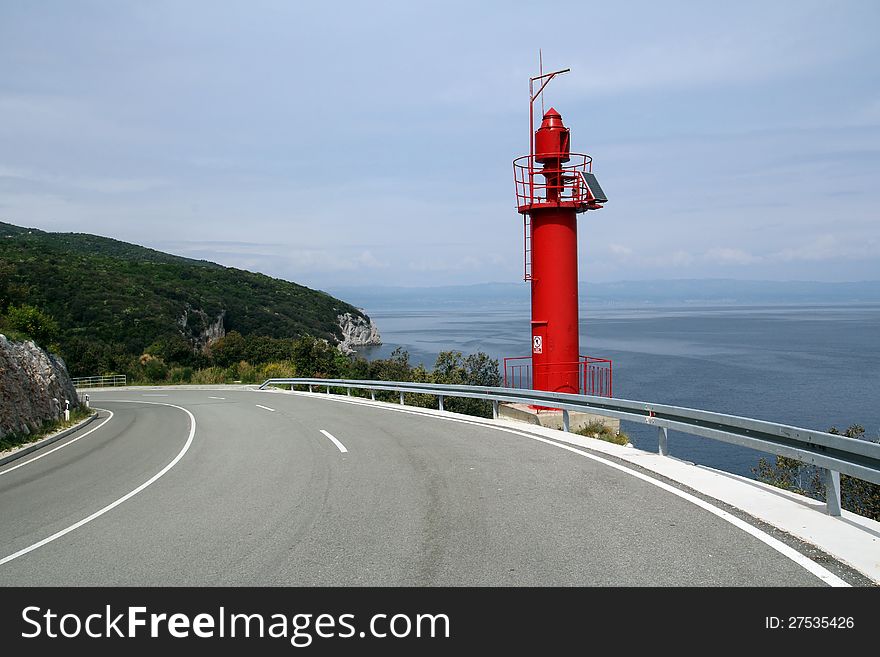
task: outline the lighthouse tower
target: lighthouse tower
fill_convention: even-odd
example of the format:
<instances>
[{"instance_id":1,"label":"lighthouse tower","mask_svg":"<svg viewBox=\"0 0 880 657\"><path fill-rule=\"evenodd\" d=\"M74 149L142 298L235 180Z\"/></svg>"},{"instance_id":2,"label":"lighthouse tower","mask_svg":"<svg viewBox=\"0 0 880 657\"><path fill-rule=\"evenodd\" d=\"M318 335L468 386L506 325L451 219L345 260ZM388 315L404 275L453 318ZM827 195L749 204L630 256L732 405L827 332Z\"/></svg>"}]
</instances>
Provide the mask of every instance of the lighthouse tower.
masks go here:
<instances>
[{"instance_id":1,"label":"lighthouse tower","mask_svg":"<svg viewBox=\"0 0 880 657\"><path fill-rule=\"evenodd\" d=\"M552 107L544 113L539 129L534 130L534 103L550 79L566 70L531 78L531 86L540 83L540 89L530 98L530 154L513 160L518 212L524 216L524 279L531 283L531 352L529 368L532 389L557 392L611 395L611 361L581 356L579 346L577 225L578 214L600 209L607 199L592 171L592 158L588 155L570 152L571 135L559 112ZM519 364L509 365L505 361L505 375L525 366Z\"/></svg>"}]
</instances>

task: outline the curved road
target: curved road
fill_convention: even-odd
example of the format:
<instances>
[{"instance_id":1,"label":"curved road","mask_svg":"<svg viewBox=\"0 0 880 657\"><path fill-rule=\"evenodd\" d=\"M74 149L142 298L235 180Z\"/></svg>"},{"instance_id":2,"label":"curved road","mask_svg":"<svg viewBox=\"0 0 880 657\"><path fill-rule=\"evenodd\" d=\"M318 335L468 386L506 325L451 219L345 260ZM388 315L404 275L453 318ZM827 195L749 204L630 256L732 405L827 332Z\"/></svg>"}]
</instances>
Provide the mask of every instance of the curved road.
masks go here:
<instances>
[{"instance_id":1,"label":"curved road","mask_svg":"<svg viewBox=\"0 0 880 657\"><path fill-rule=\"evenodd\" d=\"M240 585L466 585L817 586L823 580L745 531L674 494L577 453L566 446L482 425L309 396L239 390L168 389L94 392L91 397L102 416L72 437L0 467L0 585Z\"/></svg>"}]
</instances>

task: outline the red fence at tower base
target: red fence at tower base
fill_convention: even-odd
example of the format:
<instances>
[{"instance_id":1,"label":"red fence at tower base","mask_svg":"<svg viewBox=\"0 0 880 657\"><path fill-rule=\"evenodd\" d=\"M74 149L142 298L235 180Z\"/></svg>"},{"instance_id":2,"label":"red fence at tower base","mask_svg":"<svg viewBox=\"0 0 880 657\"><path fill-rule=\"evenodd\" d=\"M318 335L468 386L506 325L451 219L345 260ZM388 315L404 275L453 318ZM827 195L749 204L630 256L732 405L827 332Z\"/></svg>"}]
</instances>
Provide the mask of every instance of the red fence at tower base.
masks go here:
<instances>
[{"instance_id":1,"label":"red fence at tower base","mask_svg":"<svg viewBox=\"0 0 880 657\"><path fill-rule=\"evenodd\" d=\"M533 377L552 372L577 372L577 378L579 386L579 394L613 398L613 369L611 360L584 356L580 356L578 362L564 363L547 363L538 365L539 371L534 370L531 356L504 358L504 376L503 383L504 387L523 389L533 389Z\"/></svg>"}]
</instances>

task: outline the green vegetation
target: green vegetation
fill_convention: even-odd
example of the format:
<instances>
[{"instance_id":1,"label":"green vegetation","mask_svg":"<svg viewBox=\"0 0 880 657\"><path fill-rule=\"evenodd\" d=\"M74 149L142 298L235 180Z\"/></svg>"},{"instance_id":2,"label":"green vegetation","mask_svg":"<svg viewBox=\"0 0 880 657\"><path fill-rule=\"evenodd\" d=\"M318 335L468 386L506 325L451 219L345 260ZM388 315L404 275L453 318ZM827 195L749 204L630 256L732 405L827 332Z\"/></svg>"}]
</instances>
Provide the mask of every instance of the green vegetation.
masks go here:
<instances>
[{"instance_id":1,"label":"green vegetation","mask_svg":"<svg viewBox=\"0 0 880 657\"><path fill-rule=\"evenodd\" d=\"M258 274L174 256L111 239L83 234L54 234L0 223L0 330L12 339L32 338L65 358L71 376L125 374L131 384L182 384L259 383L269 378L294 377L341 378L465 384L492 387L500 384L498 362L481 353L466 356L456 350L440 353L432 370L410 364L408 352L397 348L389 358L371 361L343 355L333 345L341 336L336 316L346 313L363 316L356 308L324 293ZM446 410L491 418L491 401L450 397L445 403ZM435 396L406 394L407 404L437 408ZM208 330L220 317L226 330L225 337L208 341ZM397 393L378 393L376 398L397 402Z\"/></svg>"},{"instance_id":2,"label":"green vegetation","mask_svg":"<svg viewBox=\"0 0 880 657\"><path fill-rule=\"evenodd\" d=\"M21 336L28 336L40 344L49 345L54 344L58 337L59 329L57 322L50 316L33 306L24 304L18 306L10 305L5 313L4 324L9 328L11 333Z\"/></svg>"},{"instance_id":3,"label":"green vegetation","mask_svg":"<svg viewBox=\"0 0 880 657\"><path fill-rule=\"evenodd\" d=\"M292 339L308 335L335 343L341 336L336 316L346 313L362 315L356 308L325 293L263 275L163 253L124 242L86 234L51 233L0 223L0 330L15 338L30 337L63 355L72 377L124 372L138 378L141 357L146 353L160 360L170 370L176 367L206 368L218 366L228 368L244 359L256 365L285 358ZM218 349L216 357L205 351L208 329L220 319L227 332L251 339L248 353L242 355L234 337ZM161 365L147 365L143 374L149 379L160 378Z\"/></svg>"},{"instance_id":4,"label":"green vegetation","mask_svg":"<svg viewBox=\"0 0 880 657\"><path fill-rule=\"evenodd\" d=\"M630 442L627 434L623 432L616 432L600 420L592 420L585 426L575 431L576 434L583 436L595 438L623 446L627 445Z\"/></svg>"},{"instance_id":5,"label":"green vegetation","mask_svg":"<svg viewBox=\"0 0 880 657\"><path fill-rule=\"evenodd\" d=\"M777 456L774 463L762 458L752 471L760 481L816 499L824 500L826 493L823 470L815 466L805 464L795 459ZM841 504L843 508L860 515L880 521L880 485L841 474ZM848 427L842 435L856 439L864 439L865 429L860 425L855 424ZM842 433L835 427L831 427L828 432L837 435Z\"/></svg>"},{"instance_id":6,"label":"green vegetation","mask_svg":"<svg viewBox=\"0 0 880 657\"><path fill-rule=\"evenodd\" d=\"M312 347L319 357L313 358L314 352L308 352L307 356L293 363L298 376L310 377L450 384L473 385L493 387L500 385L501 378L498 369L498 361L490 358L483 352L465 356L460 351L446 351L439 354L432 370L428 371L421 365L410 365L408 352L399 348L395 349L388 358L369 361L359 358L336 357L329 368L327 355L321 353L324 348L313 342ZM444 410L483 417L492 417L491 402L485 400L449 397L444 400ZM405 393L404 400L407 405L428 408L439 408L437 396ZM376 400L394 402L399 401L399 392L376 391ZM352 396L369 397L369 391L352 389ZM333 392L344 391L330 387Z\"/></svg>"},{"instance_id":7,"label":"green vegetation","mask_svg":"<svg viewBox=\"0 0 880 657\"><path fill-rule=\"evenodd\" d=\"M95 411L81 406L70 411L70 420L47 421L43 423L39 430L26 434L21 433L15 434L8 434L0 438L0 453L32 442L35 442L47 436L51 433L65 429L74 425L85 419Z\"/></svg>"}]
</instances>

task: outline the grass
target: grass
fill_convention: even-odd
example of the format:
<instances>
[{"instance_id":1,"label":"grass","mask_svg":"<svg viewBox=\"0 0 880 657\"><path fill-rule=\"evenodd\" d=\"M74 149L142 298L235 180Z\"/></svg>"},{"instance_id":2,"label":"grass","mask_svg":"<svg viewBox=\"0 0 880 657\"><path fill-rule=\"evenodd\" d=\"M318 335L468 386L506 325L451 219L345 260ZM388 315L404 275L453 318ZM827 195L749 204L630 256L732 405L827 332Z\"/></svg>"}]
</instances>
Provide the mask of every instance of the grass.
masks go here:
<instances>
[{"instance_id":1,"label":"grass","mask_svg":"<svg viewBox=\"0 0 880 657\"><path fill-rule=\"evenodd\" d=\"M600 420L593 420L585 426L577 430L575 433L583 436L595 438L623 446L627 445L630 442L628 436L623 432L616 432L605 424Z\"/></svg>"},{"instance_id":2,"label":"grass","mask_svg":"<svg viewBox=\"0 0 880 657\"><path fill-rule=\"evenodd\" d=\"M0 334L4 335L10 342L26 342L32 340L31 336L29 334L16 330L1 326L0 327Z\"/></svg>"},{"instance_id":3,"label":"grass","mask_svg":"<svg viewBox=\"0 0 880 657\"><path fill-rule=\"evenodd\" d=\"M35 442L47 436L52 433L68 428L87 418L93 411L84 407L80 407L71 411L70 416L70 421L61 420L55 421L45 421L42 425L39 430L26 434L21 433L9 434L0 439L0 452L4 452L11 449Z\"/></svg>"}]
</instances>

